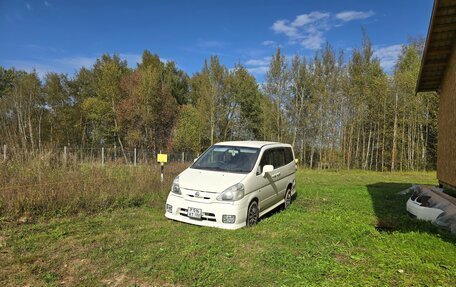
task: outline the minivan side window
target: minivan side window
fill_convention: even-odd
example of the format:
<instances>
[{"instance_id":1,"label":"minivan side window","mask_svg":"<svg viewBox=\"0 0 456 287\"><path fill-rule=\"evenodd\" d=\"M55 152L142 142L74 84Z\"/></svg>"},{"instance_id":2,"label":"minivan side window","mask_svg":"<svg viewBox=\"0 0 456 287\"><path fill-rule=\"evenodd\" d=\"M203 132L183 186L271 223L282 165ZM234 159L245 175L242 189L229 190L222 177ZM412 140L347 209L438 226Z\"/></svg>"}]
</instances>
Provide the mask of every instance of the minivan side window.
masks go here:
<instances>
[{"instance_id":1,"label":"minivan side window","mask_svg":"<svg viewBox=\"0 0 456 287\"><path fill-rule=\"evenodd\" d=\"M259 171L256 173L258 174L262 173L263 167L266 165L273 165L274 169L280 168L281 167L292 162L293 160L293 155L292 151L290 147L285 147L283 148L275 148L269 149L265 151L264 152L259 165Z\"/></svg>"},{"instance_id":2,"label":"minivan side window","mask_svg":"<svg viewBox=\"0 0 456 287\"><path fill-rule=\"evenodd\" d=\"M278 148L273 150L273 163L274 169L281 167L285 165L285 155L284 148Z\"/></svg>"},{"instance_id":3,"label":"minivan side window","mask_svg":"<svg viewBox=\"0 0 456 287\"><path fill-rule=\"evenodd\" d=\"M259 172L256 174L261 174L265 165L273 165L272 149L268 149L270 150L265 150L262 156L259 167L260 167Z\"/></svg>"},{"instance_id":4,"label":"minivan side window","mask_svg":"<svg viewBox=\"0 0 456 287\"><path fill-rule=\"evenodd\" d=\"M285 163L287 164L292 162L293 160L293 156L292 149L290 147L286 147L284 148L285 152Z\"/></svg>"}]
</instances>

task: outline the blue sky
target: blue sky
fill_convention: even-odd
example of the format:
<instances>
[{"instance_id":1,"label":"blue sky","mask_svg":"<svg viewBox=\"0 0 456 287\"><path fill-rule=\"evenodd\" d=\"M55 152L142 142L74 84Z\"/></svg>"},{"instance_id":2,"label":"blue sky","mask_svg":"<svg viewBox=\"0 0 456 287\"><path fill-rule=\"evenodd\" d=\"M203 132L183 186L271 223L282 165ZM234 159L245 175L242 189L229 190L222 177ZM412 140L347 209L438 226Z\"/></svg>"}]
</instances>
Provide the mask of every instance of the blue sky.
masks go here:
<instances>
[{"instance_id":1,"label":"blue sky","mask_svg":"<svg viewBox=\"0 0 456 287\"><path fill-rule=\"evenodd\" d=\"M352 49L361 45L362 27L366 30L374 45L375 53L385 69L390 71L399 52L402 44L406 43L409 37L426 36L433 0L341 1L320 0L316 1L239 1L235 0L225 1L117 1L11 0L0 0L0 66L29 70L35 68L41 77L48 71L63 72L71 75L82 66L90 67L102 53L117 53L128 62L131 67L135 67L144 49L157 53L162 59L175 61L180 68L191 74L201 69L204 59L217 54L223 63L230 68L237 62L244 64L259 81L263 81L269 59L279 45L287 57L296 53L310 58L327 40L336 49L342 49L349 53Z\"/></svg>"}]
</instances>

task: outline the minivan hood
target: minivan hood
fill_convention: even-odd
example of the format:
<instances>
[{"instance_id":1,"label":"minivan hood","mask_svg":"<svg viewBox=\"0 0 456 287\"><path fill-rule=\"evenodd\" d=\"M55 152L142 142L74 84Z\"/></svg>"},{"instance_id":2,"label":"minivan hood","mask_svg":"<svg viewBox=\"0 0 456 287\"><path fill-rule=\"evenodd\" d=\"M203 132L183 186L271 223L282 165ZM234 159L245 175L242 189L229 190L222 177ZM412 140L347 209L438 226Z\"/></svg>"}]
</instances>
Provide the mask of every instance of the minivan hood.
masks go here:
<instances>
[{"instance_id":1,"label":"minivan hood","mask_svg":"<svg viewBox=\"0 0 456 287\"><path fill-rule=\"evenodd\" d=\"M246 174L224 172L218 171L203 170L199 169L188 168L179 175L179 186L182 188L210 192L216 192L218 193L223 191L229 187L238 183L245 178Z\"/></svg>"}]
</instances>

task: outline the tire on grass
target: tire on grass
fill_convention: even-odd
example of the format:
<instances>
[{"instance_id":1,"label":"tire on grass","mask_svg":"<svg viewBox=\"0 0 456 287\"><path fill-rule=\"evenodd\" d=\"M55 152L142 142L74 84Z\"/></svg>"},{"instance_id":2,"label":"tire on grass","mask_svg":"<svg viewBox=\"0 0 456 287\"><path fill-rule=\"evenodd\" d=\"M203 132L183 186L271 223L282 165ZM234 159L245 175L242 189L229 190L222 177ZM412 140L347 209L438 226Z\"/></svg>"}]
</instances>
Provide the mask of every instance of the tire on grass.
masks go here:
<instances>
[{"instance_id":1,"label":"tire on grass","mask_svg":"<svg viewBox=\"0 0 456 287\"><path fill-rule=\"evenodd\" d=\"M291 203L292 196L291 191L291 189L289 188L287 188L286 192L285 192L283 208L284 210L288 208Z\"/></svg>"},{"instance_id":2,"label":"tire on grass","mask_svg":"<svg viewBox=\"0 0 456 287\"><path fill-rule=\"evenodd\" d=\"M257 200L256 202L255 200L251 202L248 208L247 213L246 226L249 227L250 227L257 224L258 223L259 215L259 210Z\"/></svg>"}]
</instances>

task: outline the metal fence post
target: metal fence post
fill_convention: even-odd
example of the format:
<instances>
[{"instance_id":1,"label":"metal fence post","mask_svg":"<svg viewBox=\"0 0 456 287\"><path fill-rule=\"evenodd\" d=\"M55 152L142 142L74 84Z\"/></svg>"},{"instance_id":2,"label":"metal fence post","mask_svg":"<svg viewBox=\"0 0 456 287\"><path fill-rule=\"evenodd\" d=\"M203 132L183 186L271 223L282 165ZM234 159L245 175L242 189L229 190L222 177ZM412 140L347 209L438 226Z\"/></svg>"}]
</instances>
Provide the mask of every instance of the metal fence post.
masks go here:
<instances>
[{"instance_id":1,"label":"metal fence post","mask_svg":"<svg viewBox=\"0 0 456 287\"><path fill-rule=\"evenodd\" d=\"M138 149L134 148L134 166L138 165L137 164L137 150Z\"/></svg>"},{"instance_id":2,"label":"metal fence post","mask_svg":"<svg viewBox=\"0 0 456 287\"><path fill-rule=\"evenodd\" d=\"M3 159L6 163L7 156L6 154L7 152L7 146L5 143L3 146Z\"/></svg>"},{"instance_id":3,"label":"metal fence post","mask_svg":"<svg viewBox=\"0 0 456 287\"><path fill-rule=\"evenodd\" d=\"M104 160L105 162L104 155L104 148L103 146L101 150L102 153L101 158L102 162L101 163L103 168L104 164Z\"/></svg>"},{"instance_id":4,"label":"metal fence post","mask_svg":"<svg viewBox=\"0 0 456 287\"><path fill-rule=\"evenodd\" d=\"M64 167L66 167L67 163L67 146L64 146Z\"/></svg>"},{"instance_id":5,"label":"metal fence post","mask_svg":"<svg viewBox=\"0 0 456 287\"><path fill-rule=\"evenodd\" d=\"M160 164L161 175L160 173L160 182L163 182L164 178L164 164L162 161Z\"/></svg>"}]
</instances>

